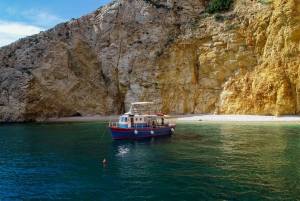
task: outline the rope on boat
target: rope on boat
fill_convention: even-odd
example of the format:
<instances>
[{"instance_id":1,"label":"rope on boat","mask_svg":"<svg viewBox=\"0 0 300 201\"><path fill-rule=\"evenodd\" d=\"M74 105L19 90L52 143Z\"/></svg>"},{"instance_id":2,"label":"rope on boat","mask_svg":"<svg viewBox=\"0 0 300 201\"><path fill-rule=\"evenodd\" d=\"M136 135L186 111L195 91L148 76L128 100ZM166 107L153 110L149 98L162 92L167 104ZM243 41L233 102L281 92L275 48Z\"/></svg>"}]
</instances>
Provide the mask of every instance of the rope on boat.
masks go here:
<instances>
[{"instance_id":1,"label":"rope on boat","mask_svg":"<svg viewBox=\"0 0 300 201\"><path fill-rule=\"evenodd\" d=\"M100 140L101 141L106 131L108 126L107 125L104 131Z\"/></svg>"}]
</instances>

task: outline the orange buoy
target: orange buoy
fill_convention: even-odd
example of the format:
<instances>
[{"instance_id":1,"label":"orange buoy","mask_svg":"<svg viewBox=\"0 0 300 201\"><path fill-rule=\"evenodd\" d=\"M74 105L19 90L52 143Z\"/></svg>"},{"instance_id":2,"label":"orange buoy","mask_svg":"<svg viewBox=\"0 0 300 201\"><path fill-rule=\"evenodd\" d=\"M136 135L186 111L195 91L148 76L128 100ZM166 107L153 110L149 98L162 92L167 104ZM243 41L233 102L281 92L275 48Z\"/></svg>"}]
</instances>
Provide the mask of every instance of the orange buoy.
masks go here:
<instances>
[{"instance_id":1,"label":"orange buoy","mask_svg":"<svg viewBox=\"0 0 300 201\"><path fill-rule=\"evenodd\" d=\"M105 158L103 161L103 163L106 163L107 162Z\"/></svg>"}]
</instances>

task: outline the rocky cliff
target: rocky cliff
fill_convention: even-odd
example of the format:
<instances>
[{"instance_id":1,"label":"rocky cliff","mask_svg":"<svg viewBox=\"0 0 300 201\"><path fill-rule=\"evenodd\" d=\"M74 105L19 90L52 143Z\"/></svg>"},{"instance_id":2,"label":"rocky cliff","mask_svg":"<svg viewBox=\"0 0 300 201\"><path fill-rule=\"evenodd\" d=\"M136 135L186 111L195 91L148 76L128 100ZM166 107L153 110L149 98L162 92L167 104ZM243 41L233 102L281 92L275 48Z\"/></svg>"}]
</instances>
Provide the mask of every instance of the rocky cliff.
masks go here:
<instances>
[{"instance_id":1,"label":"rocky cliff","mask_svg":"<svg viewBox=\"0 0 300 201\"><path fill-rule=\"evenodd\" d=\"M47 31L24 38L0 49L0 121L38 121L49 117L105 115L121 113L128 109L129 103L135 101L154 101L159 103L157 109L165 113L195 114L204 113L227 114L252 114L269 115L298 114L300 110L298 100L300 96L299 68L300 54L300 0L235 0L228 12L209 14L202 11L209 5L210 0L163 0L159 1L149 0L121 0L100 8L92 13L59 25Z\"/></svg>"}]
</instances>

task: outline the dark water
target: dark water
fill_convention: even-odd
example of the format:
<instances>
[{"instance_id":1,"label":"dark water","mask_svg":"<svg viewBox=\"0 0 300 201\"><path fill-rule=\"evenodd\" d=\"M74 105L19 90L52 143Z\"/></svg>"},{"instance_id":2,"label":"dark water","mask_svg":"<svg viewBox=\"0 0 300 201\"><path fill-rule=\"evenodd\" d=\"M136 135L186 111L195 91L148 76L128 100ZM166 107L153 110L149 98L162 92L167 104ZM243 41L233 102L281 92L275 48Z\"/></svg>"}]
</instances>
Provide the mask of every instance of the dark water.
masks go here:
<instances>
[{"instance_id":1,"label":"dark water","mask_svg":"<svg viewBox=\"0 0 300 201\"><path fill-rule=\"evenodd\" d=\"M300 200L300 125L266 124L259 125L251 124L213 124L199 122L195 123L179 123L173 137L138 140L112 141L108 131L103 135L106 128L106 123L47 123L16 124L0 125L0 200L145 200ZM102 164L105 157L108 164Z\"/></svg>"}]
</instances>

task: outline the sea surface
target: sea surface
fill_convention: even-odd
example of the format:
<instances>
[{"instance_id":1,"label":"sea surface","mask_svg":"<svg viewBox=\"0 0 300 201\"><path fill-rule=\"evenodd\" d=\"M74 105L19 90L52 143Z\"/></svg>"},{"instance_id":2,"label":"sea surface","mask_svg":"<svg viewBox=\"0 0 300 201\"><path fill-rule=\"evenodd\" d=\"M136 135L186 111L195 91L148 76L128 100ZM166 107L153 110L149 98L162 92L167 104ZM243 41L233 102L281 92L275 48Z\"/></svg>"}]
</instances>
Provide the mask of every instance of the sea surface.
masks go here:
<instances>
[{"instance_id":1,"label":"sea surface","mask_svg":"<svg viewBox=\"0 0 300 201\"><path fill-rule=\"evenodd\" d=\"M44 123L4 124L0 125L0 200L102 200L106 201L115 200L200 200L300 200L300 124L217 123L194 122L190 123L178 123L174 135L152 139L113 141L106 127L107 123ZM107 163L102 163L105 158Z\"/></svg>"}]
</instances>

